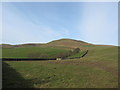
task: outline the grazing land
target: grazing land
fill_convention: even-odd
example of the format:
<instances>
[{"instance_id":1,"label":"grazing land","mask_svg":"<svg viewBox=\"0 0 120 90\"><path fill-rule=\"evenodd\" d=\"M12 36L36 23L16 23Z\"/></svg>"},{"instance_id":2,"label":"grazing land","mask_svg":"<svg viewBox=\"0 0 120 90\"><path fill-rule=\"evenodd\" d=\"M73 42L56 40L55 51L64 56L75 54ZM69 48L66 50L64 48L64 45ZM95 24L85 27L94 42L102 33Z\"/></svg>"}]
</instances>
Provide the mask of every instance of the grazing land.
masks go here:
<instances>
[{"instance_id":1,"label":"grazing land","mask_svg":"<svg viewBox=\"0 0 120 90\"><path fill-rule=\"evenodd\" d=\"M67 54L68 50L56 48L46 47L19 47L15 48L3 48L3 58L44 58L46 57L51 58L49 57L53 58L56 57L61 53L65 54L66 52Z\"/></svg>"},{"instance_id":2,"label":"grazing land","mask_svg":"<svg viewBox=\"0 0 120 90\"><path fill-rule=\"evenodd\" d=\"M54 41L42 46L18 47L17 48L12 47L12 48L8 48L4 47L3 50L3 57L15 57L17 58L20 56L26 58L27 58L29 52L34 52L31 50L36 50L36 51L41 53L42 52L48 55L54 56L55 55L61 52L65 53L72 49L76 48L80 48L80 52L70 56L71 57L77 57L84 53L86 49L89 52L83 58L73 59L54 60L42 61L3 61L3 88L117 88L118 86L118 47L116 46L96 45L90 44L83 42L72 40L71 41L72 43L70 44L70 39L68 40L63 40ZM12 56L13 51L15 54L14 56ZM20 54L15 55L18 51ZM14 48L15 52L12 49L13 48ZM67 41L68 41L68 45L67 46ZM12 53L10 53L10 49Z\"/></svg>"}]
</instances>

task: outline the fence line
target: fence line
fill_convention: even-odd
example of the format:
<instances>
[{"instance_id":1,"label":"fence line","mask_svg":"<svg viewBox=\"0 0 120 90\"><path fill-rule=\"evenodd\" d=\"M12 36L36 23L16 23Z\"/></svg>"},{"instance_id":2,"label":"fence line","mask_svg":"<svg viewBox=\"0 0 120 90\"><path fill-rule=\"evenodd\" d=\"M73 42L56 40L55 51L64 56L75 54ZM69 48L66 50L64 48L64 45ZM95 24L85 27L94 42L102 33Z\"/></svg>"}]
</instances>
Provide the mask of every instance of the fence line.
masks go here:
<instances>
[{"instance_id":1,"label":"fence line","mask_svg":"<svg viewBox=\"0 0 120 90\"><path fill-rule=\"evenodd\" d=\"M47 60L45 61L50 60L56 60L56 58L48 59L36 58L2 58L2 61L43 61Z\"/></svg>"}]
</instances>

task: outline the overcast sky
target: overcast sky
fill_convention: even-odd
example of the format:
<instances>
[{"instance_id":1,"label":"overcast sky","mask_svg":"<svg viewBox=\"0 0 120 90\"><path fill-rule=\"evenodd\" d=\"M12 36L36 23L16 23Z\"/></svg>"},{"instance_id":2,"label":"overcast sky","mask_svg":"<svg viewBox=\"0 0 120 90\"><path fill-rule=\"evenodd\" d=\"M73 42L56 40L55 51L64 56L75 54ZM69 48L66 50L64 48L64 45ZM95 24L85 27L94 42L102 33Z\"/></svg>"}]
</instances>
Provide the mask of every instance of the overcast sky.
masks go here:
<instances>
[{"instance_id":1,"label":"overcast sky","mask_svg":"<svg viewBox=\"0 0 120 90\"><path fill-rule=\"evenodd\" d=\"M11 3L6 2L2 3L2 41L1 43L13 44L32 43L45 43L50 41L59 39L64 38L68 38L73 39L80 40L91 43L96 44L117 45L118 45L118 3L116 2L65 2L17 2Z\"/></svg>"}]
</instances>

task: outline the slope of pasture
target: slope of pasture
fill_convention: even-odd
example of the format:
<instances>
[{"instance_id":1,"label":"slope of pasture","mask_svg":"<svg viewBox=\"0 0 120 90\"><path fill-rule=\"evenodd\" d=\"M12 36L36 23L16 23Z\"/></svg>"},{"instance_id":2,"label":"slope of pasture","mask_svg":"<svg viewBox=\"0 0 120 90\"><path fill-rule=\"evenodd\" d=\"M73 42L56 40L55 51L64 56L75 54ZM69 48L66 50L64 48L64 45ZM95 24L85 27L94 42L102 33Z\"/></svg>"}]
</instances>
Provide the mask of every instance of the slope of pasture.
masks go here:
<instances>
[{"instance_id":1,"label":"slope of pasture","mask_svg":"<svg viewBox=\"0 0 120 90\"><path fill-rule=\"evenodd\" d=\"M18 88L16 87L22 88L26 87L41 88L77 88L113 88L117 87L117 76L100 68L87 66L88 65L84 65L66 64L57 64L43 61L33 62L24 62L26 61L16 62L13 61L9 62L4 62L7 63L12 68L14 69L14 73L8 71L12 69L6 70L4 70L3 73L3 87ZM21 77L20 80L16 75L15 77L15 73L19 73L20 75L23 79L21 81ZM26 80L26 83L22 83L24 79L25 82ZM31 82L31 85L24 85L26 84L30 84ZM8 76L11 74L11 77ZM4 68L4 65L3 66Z\"/></svg>"},{"instance_id":2,"label":"slope of pasture","mask_svg":"<svg viewBox=\"0 0 120 90\"><path fill-rule=\"evenodd\" d=\"M101 61L105 60L108 61L106 60L111 61L109 60L117 61L118 59L118 47L116 46L93 46L95 47L91 47L89 48L89 52L86 56L85 59L89 59L93 60L93 59L97 61L97 60L101 60Z\"/></svg>"},{"instance_id":3,"label":"slope of pasture","mask_svg":"<svg viewBox=\"0 0 120 90\"><path fill-rule=\"evenodd\" d=\"M87 55L82 59L87 62L88 61L95 64L99 66L104 66L111 69L108 70L112 69L111 70L111 71L116 72L118 71L118 47L116 46L94 46L94 48L89 48L89 53L88 51Z\"/></svg>"},{"instance_id":4,"label":"slope of pasture","mask_svg":"<svg viewBox=\"0 0 120 90\"><path fill-rule=\"evenodd\" d=\"M118 86L118 47L114 47L110 46L111 47L105 46L95 46L94 48L90 47L89 50L88 54L84 57L79 59L64 60L58 61L55 60L51 61L38 61L34 62L34 61L29 62L25 61L17 61L19 62L11 61L7 61L3 62L3 88L6 87L17 87L21 88L25 87L39 88L117 88ZM8 66L7 67L7 68L4 67Z\"/></svg>"},{"instance_id":5,"label":"slope of pasture","mask_svg":"<svg viewBox=\"0 0 120 90\"><path fill-rule=\"evenodd\" d=\"M118 74L118 47L116 46L96 46L93 48L89 48L89 50L86 56L82 58L78 59L68 60L63 61L59 61L59 65L61 62L61 64L65 63L63 64L70 64L81 65L85 65L89 66L96 67L100 68L114 74L117 76ZM56 64L57 61L53 62Z\"/></svg>"},{"instance_id":6,"label":"slope of pasture","mask_svg":"<svg viewBox=\"0 0 120 90\"><path fill-rule=\"evenodd\" d=\"M19 47L15 48L3 48L2 51L2 57L5 58L45 58L46 57L53 58L60 55L61 53L64 54L68 52L68 50L66 49L53 48L47 47Z\"/></svg>"}]
</instances>

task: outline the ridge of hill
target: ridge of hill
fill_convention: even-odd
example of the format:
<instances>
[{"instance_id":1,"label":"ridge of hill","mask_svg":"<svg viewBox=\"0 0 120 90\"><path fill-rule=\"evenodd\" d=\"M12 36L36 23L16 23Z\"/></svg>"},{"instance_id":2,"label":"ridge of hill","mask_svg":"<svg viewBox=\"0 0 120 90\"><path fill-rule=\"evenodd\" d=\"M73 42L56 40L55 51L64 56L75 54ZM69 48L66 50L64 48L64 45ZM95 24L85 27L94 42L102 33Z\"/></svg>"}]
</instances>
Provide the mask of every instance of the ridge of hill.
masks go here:
<instances>
[{"instance_id":1,"label":"ridge of hill","mask_svg":"<svg viewBox=\"0 0 120 90\"><path fill-rule=\"evenodd\" d=\"M90 46L94 45L83 41L71 39L58 39L60 40L55 40L50 42L45 45L50 46L59 46L63 47L76 48L83 48L85 46L91 45Z\"/></svg>"},{"instance_id":2,"label":"ridge of hill","mask_svg":"<svg viewBox=\"0 0 120 90\"><path fill-rule=\"evenodd\" d=\"M15 45L5 44L1 44L0 47L4 48L8 48L23 47L50 47L57 48L68 49L72 49L79 48L83 50L94 49L92 48L99 47L114 47L111 45L97 45L93 44L78 40L70 39L66 38L62 38L64 39L54 40L53 41L46 43L28 43Z\"/></svg>"},{"instance_id":3,"label":"ridge of hill","mask_svg":"<svg viewBox=\"0 0 120 90\"><path fill-rule=\"evenodd\" d=\"M31 43L21 44L15 45L5 44L1 44L0 47L6 48L19 47L58 47L71 48L85 48L83 47L87 48L84 46L90 46L94 45L83 41L71 39L60 39L58 40L54 40L50 42L46 43L42 44L44 43Z\"/></svg>"}]
</instances>

